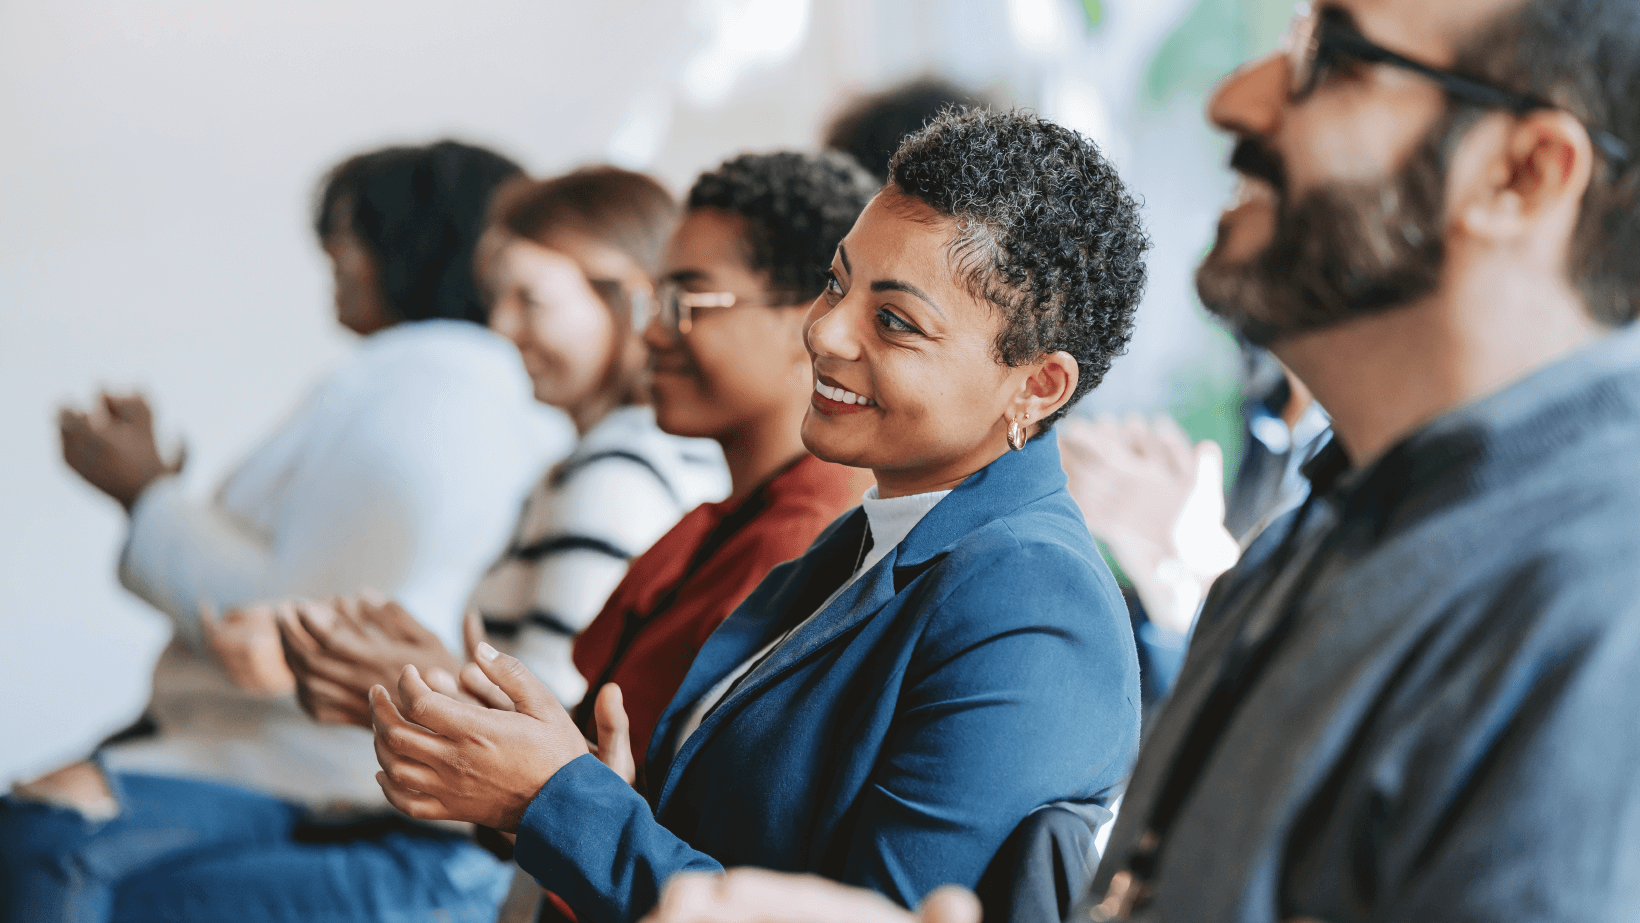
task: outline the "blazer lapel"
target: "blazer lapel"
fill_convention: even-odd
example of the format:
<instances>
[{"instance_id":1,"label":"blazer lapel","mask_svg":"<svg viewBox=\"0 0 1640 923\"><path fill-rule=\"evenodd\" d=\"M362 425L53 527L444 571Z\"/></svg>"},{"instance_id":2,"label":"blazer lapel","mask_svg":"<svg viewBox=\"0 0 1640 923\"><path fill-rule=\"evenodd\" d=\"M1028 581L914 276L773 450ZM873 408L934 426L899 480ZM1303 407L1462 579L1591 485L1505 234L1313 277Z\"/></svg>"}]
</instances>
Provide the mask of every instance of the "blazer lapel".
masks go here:
<instances>
[{"instance_id":1,"label":"blazer lapel","mask_svg":"<svg viewBox=\"0 0 1640 923\"><path fill-rule=\"evenodd\" d=\"M712 686L788 628L811 615L851 572L867 521L863 509L857 509L830 530L802 559L783 587L768 597L756 591L708 640L656 730L649 754L650 779L662 777L653 770L665 769L664 784L655 803L661 809L691 758L747 700L761 693L785 673L865 619L882 610L916 576L936 563L946 550L969 533L1037 499L1063 489L1065 479L1055 438L1033 440L1023 451L1008 452L968 478L924 517L904 540L761 663L705 719L668 764L658 746L676 747L671 735L678 722Z\"/></svg>"},{"instance_id":2,"label":"blazer lapel","mask_svg":"<svg viewBox=\"0 0 1640 923\"><path fill-rule=\"evenodd\" d=\"M683 682L657 724L646 759L651 772L666 765L676 744L670 739L675 726L686 718L700 698L723 678L807 614L813 613L847 576L858 555L866 523L864 511L858 507L829 528L802 558L779 567L714 631L695 658Z\"/></svg>"},{"instance_id":3,"label":"blazer lapel","mask_svg":"<svg viewBox=\"0 0 1640 923\"><path fill-rule=\"evenodd\" d=\"M668 770L657 804L663 806L689 761L746 701L760 694L787 672L854 626L881 611L896 596L893 575L895 552L891 552L851 584L829 605L782 644L738 684L712 711L678 751ZM728 667L737 666L762 648L760 644ZM799 612L810 613L825 600L823 596ZM699 696L688 701L691 709ZM833 582L826 595L837 588ZM774 637L763 639L764 646Z\"/></svg>"}]
</instances>

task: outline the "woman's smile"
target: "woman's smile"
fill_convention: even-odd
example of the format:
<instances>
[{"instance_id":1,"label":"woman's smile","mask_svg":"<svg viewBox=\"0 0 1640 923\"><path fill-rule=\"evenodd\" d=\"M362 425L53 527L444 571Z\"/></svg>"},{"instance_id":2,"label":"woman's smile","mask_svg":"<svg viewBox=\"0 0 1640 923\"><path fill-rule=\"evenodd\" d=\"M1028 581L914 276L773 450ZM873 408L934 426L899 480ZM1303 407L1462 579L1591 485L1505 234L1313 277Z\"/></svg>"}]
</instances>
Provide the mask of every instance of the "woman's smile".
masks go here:
<instances>
[{"instance_id":1,"label":"woman's smile","mask_svg":"<svg viewBox=\"0 0 1640 923\"><path fill-rule=\"evenodd\" d=\"M811 403L821 412L830 415L854 413L878 407L874 399L845 388L825 376L816 374L814 393Z\"/></svg>"}]
</instances>

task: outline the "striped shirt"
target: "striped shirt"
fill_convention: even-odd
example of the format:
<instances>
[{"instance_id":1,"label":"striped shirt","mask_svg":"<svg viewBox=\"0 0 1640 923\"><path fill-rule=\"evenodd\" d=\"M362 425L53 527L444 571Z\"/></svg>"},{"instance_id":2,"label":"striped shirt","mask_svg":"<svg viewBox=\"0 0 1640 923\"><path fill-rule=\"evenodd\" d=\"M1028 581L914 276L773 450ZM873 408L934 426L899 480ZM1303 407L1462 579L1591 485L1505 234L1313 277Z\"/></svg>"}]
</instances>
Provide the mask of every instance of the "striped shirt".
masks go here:
<instances>
[{"instance_id":1,"label":"striped shirt","mask_svg":"<svg viewBox=\"0 0 1640 923\"><path fill-rule=\"evenodd\" d=\"M659 429L649 407L622 407L610 413L582 438L574 451L542 479L527 498L507 549L474 590L471 603L483 616L493 644L521 659L568 706L579 701L587 685L571 660L574 637L592 621L626 572L630 560L646 550L692 508L727 496L730 483L719 446L710 440L670 436Z\"/></svg>"}]
</instances>

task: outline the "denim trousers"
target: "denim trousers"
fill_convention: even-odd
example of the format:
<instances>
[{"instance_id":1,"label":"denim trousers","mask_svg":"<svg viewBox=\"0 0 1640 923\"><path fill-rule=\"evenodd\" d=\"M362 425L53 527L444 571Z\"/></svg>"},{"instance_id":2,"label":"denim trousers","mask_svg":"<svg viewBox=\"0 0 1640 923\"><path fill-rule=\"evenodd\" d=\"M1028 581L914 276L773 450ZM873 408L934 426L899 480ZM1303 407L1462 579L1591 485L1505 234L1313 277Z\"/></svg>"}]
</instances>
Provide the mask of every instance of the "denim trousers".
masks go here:
<instances>
[{"instance_id":1,"label":"denim trousers","mask_svg":"<svg viewBox=\"0 0 1640 923\"><path fill-rule=\"evenodd\" d=\"M461 834L414 827L406 823L383 823L370 835L314 835L301 807L255 791L209 781L106 772L120 812L109 820L89 820L77 810L10 797L0 798L0 923L191 923L301 921L305 923L425 923L491 923L510 881L510 869Z\"/></svg>"}]
</instances>

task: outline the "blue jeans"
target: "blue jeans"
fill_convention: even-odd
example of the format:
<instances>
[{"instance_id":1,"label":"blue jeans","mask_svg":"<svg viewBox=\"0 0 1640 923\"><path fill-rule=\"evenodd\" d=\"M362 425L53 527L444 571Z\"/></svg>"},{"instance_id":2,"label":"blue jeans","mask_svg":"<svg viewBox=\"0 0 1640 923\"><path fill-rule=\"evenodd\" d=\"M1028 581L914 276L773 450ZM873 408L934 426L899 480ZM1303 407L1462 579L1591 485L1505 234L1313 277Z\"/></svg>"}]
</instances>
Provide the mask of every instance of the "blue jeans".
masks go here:
<instances>
[{"instance_id":1,"label":"blue jeans","mask_svg":"<svg viewBox=\"0 0 1640 923\"><path fill-rule=\"evenodd\" d=\"M301 824L302 808L255 791L199 780L111 773L106 776L121 813L107 821L90 821L74 809L0 797L0 923L142 923L303 921L309 923L442 921L446 923L492 923L506 891L511 870L462 835L399 825L364 836L320 836Z\"/></svg>"}]
</instances>

